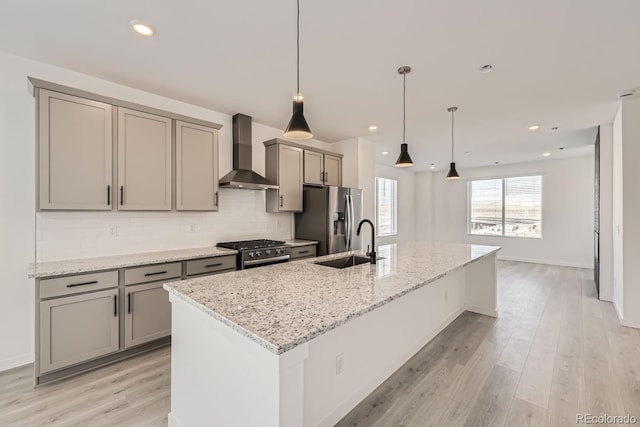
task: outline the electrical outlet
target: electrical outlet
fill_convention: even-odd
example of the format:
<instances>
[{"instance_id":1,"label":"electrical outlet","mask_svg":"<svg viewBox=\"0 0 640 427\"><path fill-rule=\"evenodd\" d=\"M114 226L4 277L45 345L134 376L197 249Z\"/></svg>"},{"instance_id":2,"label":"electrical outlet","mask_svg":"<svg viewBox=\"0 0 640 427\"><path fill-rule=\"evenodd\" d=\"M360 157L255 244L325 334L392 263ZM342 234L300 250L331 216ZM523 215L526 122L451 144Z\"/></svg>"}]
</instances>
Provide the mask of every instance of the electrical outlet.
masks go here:
<instances>
[{"instance_id":1,"label":"electrical outlet","mask_svg":"<svg viewBox=\"0 0 640 427\"><path fill-rule=\"evenodd\" d=\"M109 236L112 237L117 237L117 226L113 225L111 226L109 226Z\"/></svg>"},{"instance_id":2,"label":"electrical outlet","mask_svg":"<svg viewBox=\"0 0 640 427\"><path fill-rule=\"evenodd\" d=\"M344 365L343 354L341 353L336 356L336 375L340 375L343 371Z\"/></svg>"}]
</instances>

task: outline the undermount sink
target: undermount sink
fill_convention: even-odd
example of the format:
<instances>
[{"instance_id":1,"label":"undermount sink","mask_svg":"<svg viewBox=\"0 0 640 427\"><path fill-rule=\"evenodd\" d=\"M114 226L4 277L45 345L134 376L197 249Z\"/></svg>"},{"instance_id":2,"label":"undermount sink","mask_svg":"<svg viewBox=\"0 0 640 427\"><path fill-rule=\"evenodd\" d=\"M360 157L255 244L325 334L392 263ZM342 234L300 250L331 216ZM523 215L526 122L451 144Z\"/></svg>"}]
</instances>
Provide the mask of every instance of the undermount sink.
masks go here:
<instances>
[{"instance_id":1,"label":"undermount sink","mask_svg":"<svg viewBox=\"0 0 640 427\"><path fill-rule=\"evenodd\" d=\"M350 267L370 262L370 258L365 256L349 255L351 256L344 257L323 261L316 262L316 264L336 268L341 269Z\"/></svg>"}]
</instances>

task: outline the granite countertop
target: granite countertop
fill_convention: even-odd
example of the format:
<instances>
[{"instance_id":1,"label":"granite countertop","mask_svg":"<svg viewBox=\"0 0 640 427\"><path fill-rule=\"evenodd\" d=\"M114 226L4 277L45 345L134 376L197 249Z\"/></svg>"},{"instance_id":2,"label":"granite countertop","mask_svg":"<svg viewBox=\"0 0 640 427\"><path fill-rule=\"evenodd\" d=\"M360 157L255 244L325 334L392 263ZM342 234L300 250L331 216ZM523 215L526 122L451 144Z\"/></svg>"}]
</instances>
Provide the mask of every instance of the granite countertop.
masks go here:
<instances>
[{"instance_id":1,"label":"granite countertop","mask_svg":"<svg viewBox=\"0 0 640 427\"><path fill-rule=\"evenodd\" d=\"M316 245L320 242L313 240L293 239L284 240L286 244L292 247L296 247L312 245Z\"/></svg>"},{"instance_id":2,"label":"granite countertop","mask_svg":"<svg viewBox=\"0 0 640 427\"><path fill-rule=\"evenodd\" d=\"M38 278L116 269L121 268L160 263L229 255L234 255L238 251L214 247L204 247L187 249L128 254L81 259L41 262L29 265L28 278Z\"/></svg>"},{"instance_id":3,"label":"granite countertop","mask_svg":"<svg viewBox=\"0 0 640 427\"><path fill-rule=\"evenodd\" d=\"M379 260L376 265L364 264L340 270L315 264L319 260L338 258L361 251L338 254L294 262L169 283L163 285L171 294L191 304L276 354L280 354L442 277L450 272L497 251L500 247L430 242L409 242L378 247Z\"/></svg>"}]
</instances>

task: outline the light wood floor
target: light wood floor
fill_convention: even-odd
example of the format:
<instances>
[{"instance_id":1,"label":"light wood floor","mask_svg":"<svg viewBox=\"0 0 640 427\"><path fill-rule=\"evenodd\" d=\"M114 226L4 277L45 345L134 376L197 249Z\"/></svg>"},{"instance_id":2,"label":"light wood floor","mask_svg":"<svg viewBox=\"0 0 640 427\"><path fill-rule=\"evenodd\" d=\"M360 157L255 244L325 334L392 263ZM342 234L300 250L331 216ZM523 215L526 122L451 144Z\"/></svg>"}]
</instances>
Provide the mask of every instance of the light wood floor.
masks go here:
<instances>
[{"instance_id":1,"label":"light wood floor","mask_svg":"<svg viewBox=\"0 0 640 427\"><path fill-rule=\"evenodd\" d=\"M465 312L342 420L338 426L564 426L575 425L576 413L621 415L629 413L640 418L640 330L619 326L612 304L596 300L591 270L499 261L499 302L501 317L497 319ZM64 381L32 389L32 367L24 367L0 373L0 426L166 426L166 416L170 408L170 350L165 348Z\"/></svg>"}]
</instances>

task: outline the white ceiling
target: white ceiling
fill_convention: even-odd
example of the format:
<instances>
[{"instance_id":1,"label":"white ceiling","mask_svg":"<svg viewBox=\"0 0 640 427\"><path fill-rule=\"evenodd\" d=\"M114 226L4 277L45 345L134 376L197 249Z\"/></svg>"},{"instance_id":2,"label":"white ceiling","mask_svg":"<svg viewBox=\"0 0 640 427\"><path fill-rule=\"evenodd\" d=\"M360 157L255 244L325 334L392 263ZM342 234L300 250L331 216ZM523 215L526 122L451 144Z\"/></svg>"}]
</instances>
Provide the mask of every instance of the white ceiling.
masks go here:
<instances>
[{"instance_id":1,"label":"white ceiling","mask_svg":"<svg viewBox=\"0 0 640 427\"><path fill-rule=\"evenodd\" d=\"M577 147L593 144L595 125L611 122L617 105L616 92L640 86L640 2L636 0L539 0L535 1L489 0L478 2L455 0L349 0L301 1L301 91L305 96L305 116L318 139L331 142L359 135L376 141L379 162L394 164L402 137L402 79L396 70L400 65L410 65L414 70L407 77L407 142L417 170L426 170L431 162L445 168L450 156L450 106L456 105L456 158L459 170L471 166L539 159L543 150L567 156ZM0 4L0 49L230 114L241 112L254 116L254 121L283 129L288 122L295 85L295 0L179 0L117 0L105 1L69 0L3 0ZM134 17L156 26L157 35L148 40L132 32L127 25ZM477 69L487 63L493 64L494 72L482 75ZM536 133L526 130L529 124L542 125ZM380 126L375 134L366 129L372 122Z\"/></svg>"}]
</instances>

